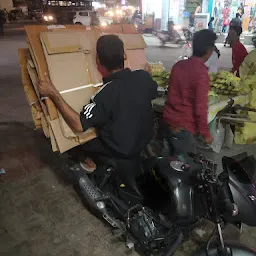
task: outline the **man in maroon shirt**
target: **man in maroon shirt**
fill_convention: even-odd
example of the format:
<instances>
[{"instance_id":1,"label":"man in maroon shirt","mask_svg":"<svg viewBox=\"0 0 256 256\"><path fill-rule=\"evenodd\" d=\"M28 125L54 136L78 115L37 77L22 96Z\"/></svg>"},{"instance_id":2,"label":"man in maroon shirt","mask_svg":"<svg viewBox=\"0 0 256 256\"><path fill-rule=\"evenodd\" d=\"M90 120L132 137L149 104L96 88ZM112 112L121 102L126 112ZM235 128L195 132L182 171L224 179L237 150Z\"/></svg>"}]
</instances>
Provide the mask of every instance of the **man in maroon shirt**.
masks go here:
<instances>
[{"instance_id":1,"label":"man in maroon shirt","mask_svg":"<svg viewBox=\"0 0 256 256\"><path fill-rule=\"evenodd\" d=\"M230 26L229 35L229 41L232 47L232 61L233 65L232 72L237 74L236 75L239 77L239 70L240 66L244 60L248 53L246 49L242 43L240 41L240 36L242 32L242 28L239 26Z\"/></svg>"},{"instance_id":2,"label":"man in maroon shirt","mask_svg":"<svg viewBox=\"0 0 256 256\"><path fill-rule=\"evenodd\" d=\"M168 97L164 109L163 117L166 124L166 137L171 153L177 156L183 161L187 161L187 155L189 152L196 153L196 138L194 137L201 135L208 144L211 144L213 140L210 134L208 123L208 94L210 86L208 70L204 63L209 59L214 49L216 38L217 38L215 33L209 30L202 30L194 34L193 43L193 55L190 59L180 61L174 65L172 69Z\"/></svg>"}]
</instances>

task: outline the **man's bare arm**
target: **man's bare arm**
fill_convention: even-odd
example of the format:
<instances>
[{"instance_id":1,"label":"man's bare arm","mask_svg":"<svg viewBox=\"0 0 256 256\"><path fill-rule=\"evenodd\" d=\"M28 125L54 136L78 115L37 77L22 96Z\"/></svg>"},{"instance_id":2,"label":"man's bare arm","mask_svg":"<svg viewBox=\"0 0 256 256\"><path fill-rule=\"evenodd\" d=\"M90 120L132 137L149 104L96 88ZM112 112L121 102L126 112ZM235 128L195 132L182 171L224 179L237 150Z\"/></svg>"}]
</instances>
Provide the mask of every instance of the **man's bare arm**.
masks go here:
<instances>
[{"instance_id":1,"label":"man's bare arm","mask_svg":"<svg viewBox=\"0 0 256 256\"><path fill-rule=\"evenodd\" d=\"M68 105L57 90L52 83L47 74L45 74L45 80L40 82L39 87L39 91L41 95L49 97L53 102L59 111L70 128L75 132L83 132L82 124L81 123L80 119L80 115L73 109Z\"/></svg>"},{"instance_id":2,"label":"man's bare arm","mask_svg":"<svg viewBox=\"0 0 256 256\"><path fill-rule=\"evenodd\" d=\"M70 128L75 132L83 132L83 130L80 119L80 115L73 109L67 104L58 91L55 92L55 93L49 96L52 100L55 105Z\"/></svg>"}]
</instances>

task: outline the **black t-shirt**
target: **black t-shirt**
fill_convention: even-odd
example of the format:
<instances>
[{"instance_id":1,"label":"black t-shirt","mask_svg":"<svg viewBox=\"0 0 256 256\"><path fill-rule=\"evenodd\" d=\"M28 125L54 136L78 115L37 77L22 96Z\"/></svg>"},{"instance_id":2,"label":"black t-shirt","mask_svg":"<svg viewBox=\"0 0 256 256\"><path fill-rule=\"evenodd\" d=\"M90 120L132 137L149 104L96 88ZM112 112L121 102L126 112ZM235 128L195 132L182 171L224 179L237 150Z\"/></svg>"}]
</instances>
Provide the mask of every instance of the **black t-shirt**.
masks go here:
<instances>
[{"instance_id":1,"label":"black t-shirt","mask_svg":"<svg viewBox=\"0 0 256 256\"><path fill-rule=\"evenodd\" d=\"M85 132L89 128L94 127L98 129L100 139L114 151L125 156L131 156L141 152L143 149L149 142L152 136L153 121L152 118L152 105L151 101L157 96L157 85L150 76L149 73L143 70L132 71L129 69L125 69L111 75L107 78L103 79L104 84L102 88L92 99L90 104L86 105L80 115L81 124Z\"/></svg>"}]
</instances>

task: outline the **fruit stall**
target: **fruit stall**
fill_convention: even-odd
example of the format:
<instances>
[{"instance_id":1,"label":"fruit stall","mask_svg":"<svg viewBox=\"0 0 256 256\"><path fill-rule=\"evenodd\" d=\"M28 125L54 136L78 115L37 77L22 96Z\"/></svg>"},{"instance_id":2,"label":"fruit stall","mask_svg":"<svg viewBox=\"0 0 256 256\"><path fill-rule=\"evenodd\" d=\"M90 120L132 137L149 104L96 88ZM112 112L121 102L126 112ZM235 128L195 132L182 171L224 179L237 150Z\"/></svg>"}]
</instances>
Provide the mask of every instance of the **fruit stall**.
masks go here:
<instances>
[{"instance_id":1,"label":"fruit stall","mask_svg":"<svg viewBox=\"0 0 256 256\"><path fill-rule=\"evenodd\" d=\"M233 142L237 144L248 144L256 142L256 74L248 72L240 79L230 72L226 71L221 71L217 74L209 73L211 88L209 94L209 102L208 121L213 138L214 136L213 150L219 152L222 147L225 143L225 137L227 133L227 129L232 134L231 138L232 142L230 148ZM152 77L158 84L158 97L153 102L153 106L158 118L161 117L167 96L167 92L169 81L171 74L166 71L162 63L151 63ZM219 147L215 147L217 143Z\"/></svg>"}]
</instances>

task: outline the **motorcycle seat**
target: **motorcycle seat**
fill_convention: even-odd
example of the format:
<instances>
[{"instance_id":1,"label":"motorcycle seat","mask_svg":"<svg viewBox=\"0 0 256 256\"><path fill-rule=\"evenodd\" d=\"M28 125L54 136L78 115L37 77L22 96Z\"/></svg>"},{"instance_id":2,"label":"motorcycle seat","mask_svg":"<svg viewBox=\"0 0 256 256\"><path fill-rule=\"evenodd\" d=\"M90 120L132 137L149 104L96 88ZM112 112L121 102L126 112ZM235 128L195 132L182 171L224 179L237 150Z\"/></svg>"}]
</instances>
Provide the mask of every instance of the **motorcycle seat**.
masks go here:
<instances>
[{"instance_id":1,"label":"motorcycle seat","mask_svg":"<svg viewBox=\"0 0 256 256\"><path fill-rule=\"evenodd\" d=\"M134 194L139 197L143 197L142 193L140 191L137 181L138 174L140 169L140 156L138 156L131 159L117 158L110 158L104 157L104 165L107 169L112 168L115 172L114 176L118 186L124 186L133 194Z\"/></svg>"}]
</instances>

